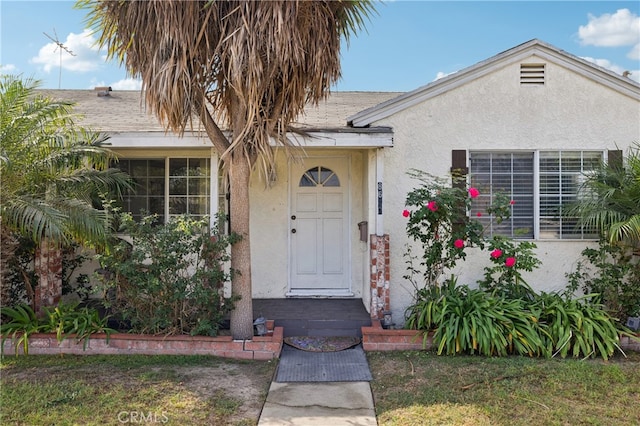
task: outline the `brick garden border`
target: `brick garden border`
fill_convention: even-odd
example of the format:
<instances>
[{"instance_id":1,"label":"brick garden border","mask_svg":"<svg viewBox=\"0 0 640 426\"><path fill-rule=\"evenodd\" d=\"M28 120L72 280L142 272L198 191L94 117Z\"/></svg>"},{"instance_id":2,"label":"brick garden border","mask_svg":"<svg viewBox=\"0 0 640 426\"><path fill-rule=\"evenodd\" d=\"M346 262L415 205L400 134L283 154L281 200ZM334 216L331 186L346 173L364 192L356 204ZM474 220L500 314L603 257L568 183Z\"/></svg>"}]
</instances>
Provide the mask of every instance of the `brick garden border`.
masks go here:
<instances>
[{"instance_id":1,"label":"brick garden border","mask_svg":"<svg viewBox=\"0 0 640 426\"><path fill-rule=\"evenodd\" d=\"M369 327L361 327L363 348L366 351L383 351L406 350L428 350L432 349L432 336L428 335L426 345L424 348L423 343L424 332L415 330L397 329L384 329L379 320L372 320L372 325ZM623 350L627 350L640 352L640 333L636 333L637 340L632 340L626 336L621 336L620 341L620 346Z\"/></svg>"},{"instance_id":2,"label":"brick garden border","mask_svg":"<svg viewBox=\"0 0 640 426\"><path fill-rule=\"evenodd\" d=\"M280 358L283 342L283 327L274 327L273 321L267 321L267 328L270 332L265 336L256 336L251 340L235 340L230 336L219 336L215 337L182 335L164 336L117 333L111 334L108 341L105 334L96 334L91 336L84 349L84 341L76 341L75 336L71 335L59 342L54 334L44 333L33 333L29 339L29 354L38 355L68 354L81 355L132 355L136 354L153 355L211 355L221 357L239 359L270 360ZM12 339L7 339L4 343L4 355L10 355L15 354L15 345ZM18 354L23 354L23 349L21 344L18 350Z\"/></svg>"},{"instance_id":3,"label":"brick garden border","mask_svg":"<svg viewBox=\"0 0 640 426\"><path fill-rule=\"evenodd\" d=\"M383 351L406 350L429 350L431 347L431 335L427 339L427 346L423 347L424 332L415 330L397 329L384 329L381 325L381 321L372 319L372 325L369 327L361 327L363 349L366 351Z\"/></svg>"}]
</instances>

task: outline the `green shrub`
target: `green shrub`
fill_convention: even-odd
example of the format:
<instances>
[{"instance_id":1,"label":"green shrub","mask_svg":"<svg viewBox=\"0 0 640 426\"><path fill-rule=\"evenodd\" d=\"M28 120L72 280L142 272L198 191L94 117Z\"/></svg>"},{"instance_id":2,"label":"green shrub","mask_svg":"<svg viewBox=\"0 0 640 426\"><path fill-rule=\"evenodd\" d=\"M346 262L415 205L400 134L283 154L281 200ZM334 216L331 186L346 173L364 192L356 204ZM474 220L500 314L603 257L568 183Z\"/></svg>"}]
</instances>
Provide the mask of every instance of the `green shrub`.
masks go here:
<instances>
[{"instance_id":1,"label":"green shrub","mask_svg":"<svg viewBox=\"0 0 640 426\"><path fill-rule=\"evenodd\" d=\"M411 170L408 175L420 182L419 186L407 194L405 205L408 209L403 210L403 215L408 219L406 227L407 236L421 245L420 266L410 266L411 275L419 272L423 277L424 285L431 286L440 284L439 279L445 270L453 268L457 261L466 257L465 248L475 246L482 247L483 243L482 235L483 229L481 224L475 220L469 220L467 213L470 207L472 198L477 196L476 190L472 187L468 191L461 187L453 187L443 180L417 170ZM410 254L411 247L408 246L405 256L409 258L408 263L414 260ZM408 280L413 280L413 276L407 276ZM417 288L423 285L414 283Z\"/></svg>"},{"instance_id":2,"label":"green shrub","mask_svg":"<svg viewBox=\"0 0 640 426\"><path fill-rule=\"evenodd\" d=\"M235 239L210 232L207 220L196 220L185 217L178 217L163 225L157 224L154 216L146 216L137 224L128 213L120 218L121 231L131 238L131 243L122 240L106 253L98 256L102 266L108 273L101 275L105 293L114 297L106 297L113 312L120 315L131 324L132 332L158 334L216 335L225 314L233 308L233 299L223 297L224 284L230 280L231 274L225 270L225 264L229 259L228 247Z\"/></svg>"},{"instance_id":3,"label":"green shrub","mask_svg":"<svg viewBox=\"0 0 640 426\"><path fill-rule=\"evenodd\" d=\"M2 337L2 349L4 349L4 342L9 338L14 340L16 355L20 346L22 345L24 354L28 355L29 345L29 337L35 333L55 333L59 343L73 334L77 342L83 341L84 350L92 334L105 332L108 343L110 334L115 331L107 327L108 317L101 318L97 310L86 307L81 308L76 304L60 304L56 307L45 308L45 317L38 318L31 307L24 305L13 307L3 307L0 312L4 320L0 328L0 333Z\"/></svg>"},{"instance_id":4,"label":"green shrub","mask_svg":"<svg viewBox=\"0 0 640 426\"><path fill-rule=\"evenodd\" d=\"M594 357L609 358L618 346L620 333L625 334L624 330L619 329L616 322L597 301L593 295L575 299L555 293L531 294L532 300L508 297L498 293L457 285L453 276L444 286L422 289L418 294L418 300L407 309L406 328L433 332L432 341L438 354L453 355L463 353L490 356L505 356L510 354L551 357ZM429 336L425 332L424 345Z\"/></svg>"},{"instance_id":5,"label":"green shrub","mask_svg":"<svg viewBox=\"0 0 640 426\"><path fill-rule=\"evenodd\" d=\"M630 250L619 244L611 244L604 240L600 240L598 249L587 248L581 253L584 259L579 262L575 271L568 275L570 284L569 288L574 291L580 288L586 293L595 293L600 295L602 302L612 316L624 322L629 317L640 316L640 259L632 254Z\"/></svg>"},{"instance_id":6,"label":"green shrub","mask_svg":"<svg viewBox=\"0 0 640 426\"><path fill-rule=\"evenodd\" d=\"M542 293L536 297L533 306L538 312L539 333L543 340L545 351L553 356L560 355L563 359L569 355L575 358L580 357L594 357L599 356L606 360L614 353L616 348L620 349L618 344L621 331L616 326L616 320L609 315L603 305L599 303L596 295L591 294L578 298L573 298L555 293Z\"/></svg>"},{"instance_id":7,"label":"green shrub","mask_svg":"<svg viewBox=\"0 0 640 426\"><path fill-rule=\"evenodd\" d=\"M4 351L4 344L6 340L10 338L14 341L16 354L17 356L19 347L22 345L24 354L27 355L29 348L29 338L31 334L42 332L44 329L44 325L40 323L32 308L27 305L21 305L13 307L1 307L0 312L3 320L0 326L0 334L2 337L2 351Z\"/></svg>"},{"instance_id":8,"label":"green shrub","mask_svg":"<svg viewBox=\"0 0 640 426\"><path fill-rule=\"evenodd\" d=\"M493 265L484 269L484 278L478 282L480 288L491 292L495 291L509 298L517 298L530 299L534 296L534 292L522 276L522 271L530 272L541 264L540 260L536 258L533 251L536 247L535 243L527 241L515 241L510 238L495 235L488 243L488 250L490 250L490 259Z\"/></svg>"},{"instance_id":9,"label":"green shrub","mask_svg":"<svg viewBox=\"0 0 640 426\"><path fill-rule=\"evenodd\" d=\"M419 294L419 300L408 308L406 327L433 332L433 342L438 354L454 355L462 353L504 356L512 353L534 355L539 355L541 351L541 344L532 316L524 307L524 302L519 299L509 299L477 289L471 289L467 286L457 286L453 276L446 284L440 287L425 288Z\"/></svg>"},{"instance_id":10,"label":"green shrub","mask_svg":"<svg viewBox=\"0 0 640 426\"><path fill-rule=\"evenodd\" d=\"M626 333L592 296L577 299L556 294L536 294L523 278L522 272L539 267L541 262L534 255L535 244L527 241L514 241L510 238L497 236L485 241L482 224L466 216L472 199L480 195L476 188L464 189L464 185L449 186L444 182L421 172L413 171L411 176L421 181L421 185L408 194L403 216L407 218L407 235L421 246L422 252L414 255L412 245L407 245L405 255L408 273L403 277L412 283L415 289L415 301L405 312L405 327L433 333L432 340L438 354L452 355L462 353L502 356L513 354L536 356L610 357L618 345L619 333ZM488 244L492 266L484 268L484 278L478 282L478 289L457 285L455 275L443 283L439 280L445 270L453 268L459 260L464 260L466 247L476 246L483 249ZM487 209L491 219L500 222L510 215L513 203L500 193ZM592 288L602 281L610 287L612 281L629 272L616 269L609 263L597 263L595 253L587 251L603 273L610 272L608 276L587 281ZM640 273L635 273L631 282L637 283ZM582 275L576 274L573 278L575 284ZM631 292L631 303L638 304ZM425 333L423 345L429 336ZM414 277L422 275L420 282ZM637 284L635 290L640 293Z\"/></svg>"}]
</instances>

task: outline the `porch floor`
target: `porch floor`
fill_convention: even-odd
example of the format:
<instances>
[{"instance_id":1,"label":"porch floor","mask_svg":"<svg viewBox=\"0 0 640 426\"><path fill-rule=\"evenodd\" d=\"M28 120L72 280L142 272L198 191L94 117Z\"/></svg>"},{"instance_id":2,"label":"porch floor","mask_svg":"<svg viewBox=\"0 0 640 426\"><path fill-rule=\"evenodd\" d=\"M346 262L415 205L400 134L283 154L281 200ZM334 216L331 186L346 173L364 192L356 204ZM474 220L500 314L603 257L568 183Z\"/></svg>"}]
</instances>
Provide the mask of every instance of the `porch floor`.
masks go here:
<instances>
[{"instance_id":1,"label":"porch floor","mask_svg":"<svg viewBox=\"0 0 640 426\"><path fill-rule=\"evenodd\" d=\"M263 317L268 320L275 320L275 326L280 326L284 328L284 336L356 336L361 337L361 326L371 326L371 319L363 304L362 299L321 299L289 298L287 299L253 299L253 306L254 318Z\"/></svg>"}]
</instances>

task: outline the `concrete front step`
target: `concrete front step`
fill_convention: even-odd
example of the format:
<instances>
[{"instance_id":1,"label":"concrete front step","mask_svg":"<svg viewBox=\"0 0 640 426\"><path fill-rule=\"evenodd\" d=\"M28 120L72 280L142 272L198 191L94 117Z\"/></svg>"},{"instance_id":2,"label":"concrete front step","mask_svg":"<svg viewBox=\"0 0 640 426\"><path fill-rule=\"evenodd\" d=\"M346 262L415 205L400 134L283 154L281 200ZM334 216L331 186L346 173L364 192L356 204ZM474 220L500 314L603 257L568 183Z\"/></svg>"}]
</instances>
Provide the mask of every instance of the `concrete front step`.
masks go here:
<instances>
[{"instance_id":1,"label":"concrete front step","mask_svg":"<svg viewBox=\"0 0 640 426\"><path fill-rule=\"evenodd\" d=\"M284 333L284 337L297 336L349 336L362 337L361 327L371 325L371 320L325 320L283 319L281 320L275 319L275 326L279 327L283 327Z\"/></svg>"},{"instance_id":2,"label":"concrete front step","mask_svg":"<svg viewBox=\"0 0 640 426\"><path fill-rule=\"evenodd\" d=\"M284 337L297 336L351 336L362 337L361 327L371 326L371 319L363 304L361 299L304 299L254 299L253 304L255 318L261 316L270 320L275 320L275 327L284 327Z\"/></svg>"}]
</instances>

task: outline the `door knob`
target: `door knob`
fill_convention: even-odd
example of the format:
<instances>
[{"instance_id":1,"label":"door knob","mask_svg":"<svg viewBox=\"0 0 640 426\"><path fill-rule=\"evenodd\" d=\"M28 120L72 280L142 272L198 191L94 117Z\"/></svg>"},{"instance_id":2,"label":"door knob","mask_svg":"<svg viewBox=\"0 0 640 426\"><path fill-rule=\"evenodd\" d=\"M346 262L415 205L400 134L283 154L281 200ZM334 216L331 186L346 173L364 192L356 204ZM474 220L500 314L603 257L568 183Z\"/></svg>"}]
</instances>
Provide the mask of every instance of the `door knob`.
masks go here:
<instances>
[{"instance_id":1,"label":"door knob","mask_svg":"<svg viewBox=\"0 0 640 426\"><path fill-rule=\"evenodd\" d=\"M292 231L290 232L295 234L297 232L295 228L291 230Z\"/></svg>"}]
</instances>

